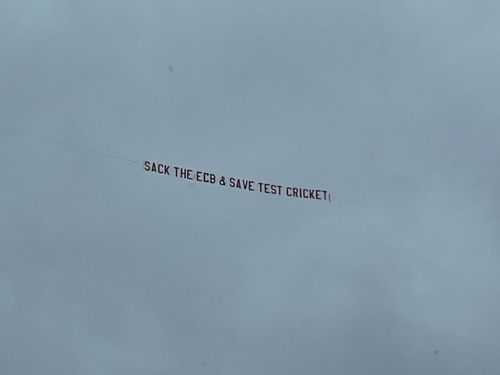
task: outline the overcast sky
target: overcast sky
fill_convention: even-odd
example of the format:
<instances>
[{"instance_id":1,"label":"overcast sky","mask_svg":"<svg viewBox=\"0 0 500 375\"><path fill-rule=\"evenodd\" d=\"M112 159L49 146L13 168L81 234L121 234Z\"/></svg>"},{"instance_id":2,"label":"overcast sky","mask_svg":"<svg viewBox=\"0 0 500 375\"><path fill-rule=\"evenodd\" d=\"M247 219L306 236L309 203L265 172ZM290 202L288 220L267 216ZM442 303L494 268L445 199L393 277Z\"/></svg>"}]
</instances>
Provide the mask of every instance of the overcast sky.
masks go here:
<instances>
[{"instance_id":1,"label":"overcast sky","mask_svg":"<svg viewBox=\"0 0 500 375\"><path fill-rule=\"evenodd\" d=\"M500 367L500 103L500 5L498 1L431 0L231 1L4 0L0 2L0 373L8 375L135 374L291 375L318 374L442 375L497 374ZM247 192L147 173L138 165L68 146L64 142L136 160L156 160L220 174L296 186L329 188L335 202L294 199Z\"/></svg>"}]
</instances>

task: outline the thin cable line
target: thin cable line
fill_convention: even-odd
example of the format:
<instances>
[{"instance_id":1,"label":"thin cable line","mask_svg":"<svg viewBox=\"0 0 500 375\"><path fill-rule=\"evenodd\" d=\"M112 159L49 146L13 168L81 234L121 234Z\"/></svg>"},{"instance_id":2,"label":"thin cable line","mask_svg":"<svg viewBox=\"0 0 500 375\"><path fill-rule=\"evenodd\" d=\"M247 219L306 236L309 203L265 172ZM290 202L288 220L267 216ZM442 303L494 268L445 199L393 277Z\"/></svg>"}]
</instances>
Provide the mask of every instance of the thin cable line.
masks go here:
<instances>
[{"instance_id":1,"label":"thin cable line","mask_svg":"<svg viewBox=\"0 0 500 375\"><path fill-rule=\"evenodd\" d=\"M28 132L24 130L20 130L7 127L0 125L0 128L13 133L26 137L44 141L65 146L87 152L97 154L102 156L119 160L130 163L139 164L139 162L125 157L113 154L96 149L91 148L60 140L53 138L35 134Z\"/></svg>"}]
</instances>

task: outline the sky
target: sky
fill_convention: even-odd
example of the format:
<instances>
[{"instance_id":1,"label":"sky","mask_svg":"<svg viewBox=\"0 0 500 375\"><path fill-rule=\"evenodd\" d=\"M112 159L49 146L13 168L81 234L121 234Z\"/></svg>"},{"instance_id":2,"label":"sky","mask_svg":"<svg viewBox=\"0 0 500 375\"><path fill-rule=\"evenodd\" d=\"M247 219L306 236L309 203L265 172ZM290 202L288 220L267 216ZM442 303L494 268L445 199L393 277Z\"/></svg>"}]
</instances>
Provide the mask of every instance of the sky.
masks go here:
<instances>
[{"instance_id":1,"label":"sky","mask_svg":"<svg viewBox=\"0 0 500 375\"><path fill-rule=\"evenodd\" d=\"M3 0L0 5L0 373L13 375L36 374L45 375L280 374L409 374L498 374L500 345L500 106L500 3L496 1L430 0L232 1ZM153 160L223 175L293 186L327 188L332 194L332 202L259 194L144 172L142 161ZM138 161L132 164L104 153Z\"/></svg>"}]
</instances>

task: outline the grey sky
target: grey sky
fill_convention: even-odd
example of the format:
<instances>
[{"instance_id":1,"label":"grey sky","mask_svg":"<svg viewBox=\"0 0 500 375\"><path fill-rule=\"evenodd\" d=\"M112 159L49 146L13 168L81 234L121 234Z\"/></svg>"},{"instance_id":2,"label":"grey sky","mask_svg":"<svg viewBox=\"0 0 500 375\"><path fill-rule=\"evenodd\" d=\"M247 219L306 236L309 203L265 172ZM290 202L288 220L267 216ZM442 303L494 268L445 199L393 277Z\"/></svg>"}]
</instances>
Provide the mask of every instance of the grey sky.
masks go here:
<instances>
[{"instance_id":1,"label":"grey sky","mask_svg":"<svg viewBox=\"0 0 500 375\"><path fill-rule=\"evenodd\" d=\"M287 374L496 374L500 365L500 230L500 124L500 30L498 1L247 1L85 1L27 0L0 2L0 126L108 152L136 160L157 160L225 175L286 184L328 188L335 196L334 204L261 195L149 174L136 165L0 129L0 373L16 374Z\"/></svg>"}]
</instances>

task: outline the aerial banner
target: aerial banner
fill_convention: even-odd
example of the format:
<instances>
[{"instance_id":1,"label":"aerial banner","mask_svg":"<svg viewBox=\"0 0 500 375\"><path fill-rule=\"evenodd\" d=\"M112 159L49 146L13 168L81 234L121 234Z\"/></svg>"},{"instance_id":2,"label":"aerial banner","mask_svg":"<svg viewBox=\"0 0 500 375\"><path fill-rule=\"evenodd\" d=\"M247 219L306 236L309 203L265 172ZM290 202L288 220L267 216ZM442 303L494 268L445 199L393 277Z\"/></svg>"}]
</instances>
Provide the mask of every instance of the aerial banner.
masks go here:
<instances>
[{"instance_id":1,"label":"aerial banner","mask_svg":"<svg viewBox=\"0 0 500 375\"><path fill-rule=\"evenodd\" d=\"M195 170L171 165L166 163L146 160L143 164L143 167L146 172L155 173L193 181L248 191L276 196L283 196L291 198L297 198L326 201L331 202L331 195L328 190L320 189L313 189L304 187L288 186L247 179L237 178L230 176L217 175L213 173L199 170Z\"/></svg>"}]
</instances>

